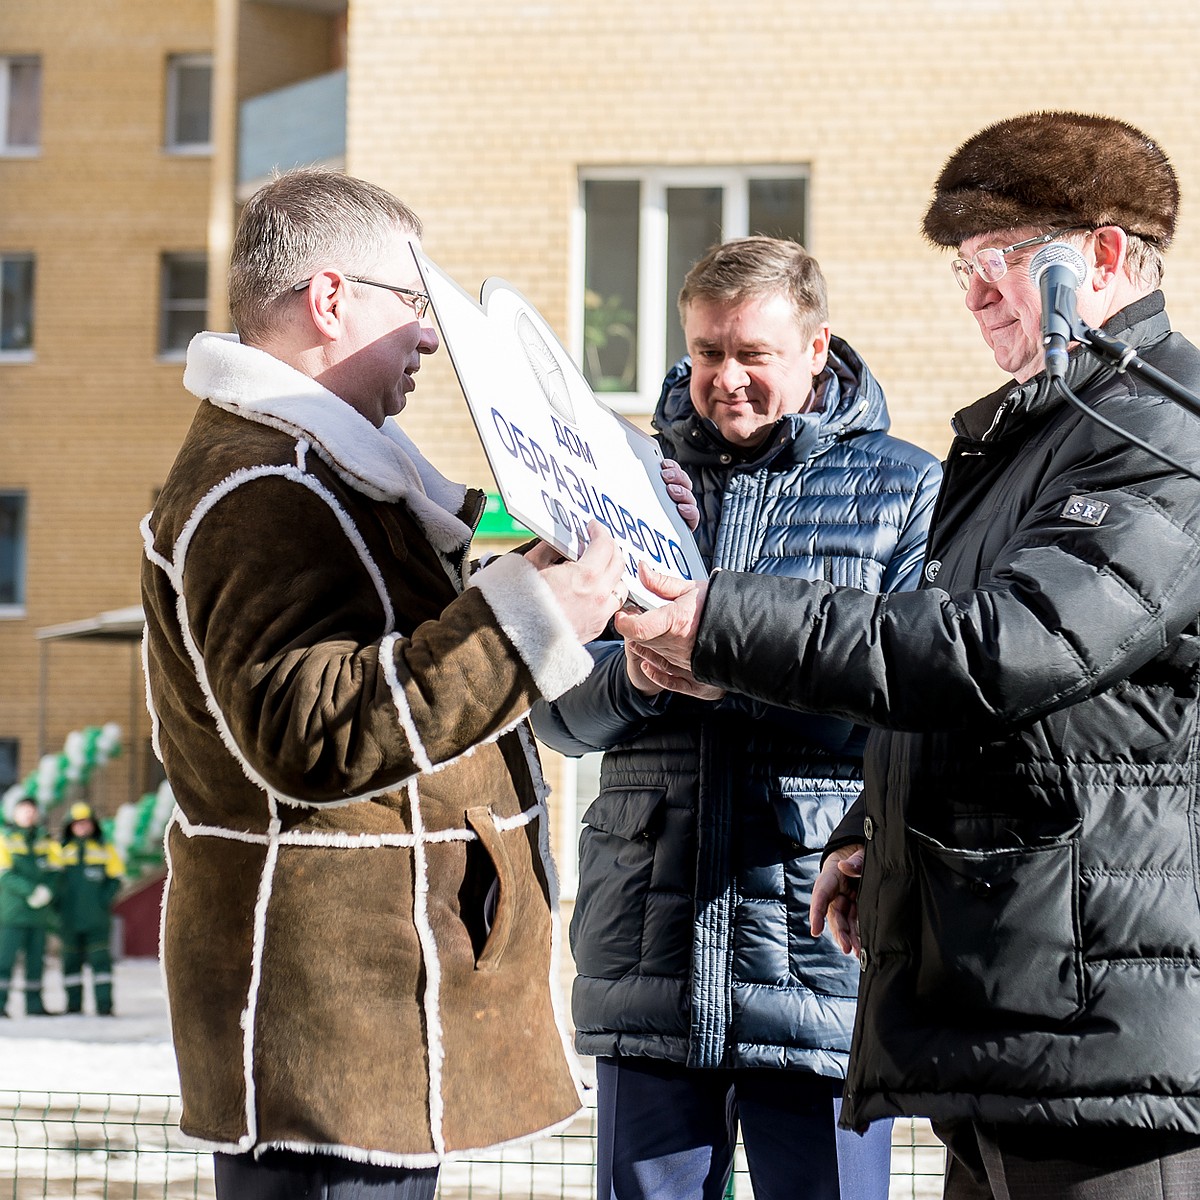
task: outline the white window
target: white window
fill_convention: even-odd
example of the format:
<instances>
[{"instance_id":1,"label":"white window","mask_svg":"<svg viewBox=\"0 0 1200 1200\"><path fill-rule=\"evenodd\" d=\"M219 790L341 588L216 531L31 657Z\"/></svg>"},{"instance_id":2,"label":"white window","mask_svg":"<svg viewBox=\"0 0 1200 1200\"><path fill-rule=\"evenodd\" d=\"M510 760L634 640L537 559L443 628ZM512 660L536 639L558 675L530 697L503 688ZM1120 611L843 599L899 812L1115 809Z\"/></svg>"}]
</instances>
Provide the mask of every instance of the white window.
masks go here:
<instances>
[{"instance_id":1,"label":"white window","mask_svg":"<svg viewBox=\"0 0 1200 1200\"><path fill-rule=\"evenodd\" d=\"M26 497L24 492L0 492L0 616L24 616L25 590Z\"/></svg>"},{"instance_id":2,"label":"white window","mask_svg":"<svg viewBox=\"0 0 1200 1200\"><path fill-rule=\"evenodd\" d=\"M212 59L210 54L170 55L167 67L166 147L170 152L184 154L211 154Z\"/></svg>"},{"instance_id":3,"label":"white window","mask_svg":"<svg viewBox=\"0 0 1200 1200\"><path fill-rule=\"evenodd\" d=\"M19 739L12 737L0 737L0 798L4 795L8 790L19 782L17 772L19 757Z\"/></svg>"},{"instance_id":4,"label":"white window","mask_svg":"<svg viewBox=\"0 0 1200 1200\"><path fill-rule=\"evenodd\" d=\"M206 327L207 315L207 260L203 253L163 254L161 272L161 298L159 355L174 358L183 356L192 337Z\"/></svg>"},{"instance_id":5,"label":"white window","mask_svg":"<svg viewBox=\"0 0 1200 1200\"><path fill-rule=\"evenodd\" d=\"M0 155L14 156L36 154L40 145L41 115L41 60L35 56L0 56Z\"/></svg>"},{"instance_id":6,"label":"white window","mask_svg":"<svg viewBox=\"0 0 1200 1200\"><path fill-rule=\"evenodd\" d=\"M651 411L666 370L686 352L675 303L686 272L714 243L752 233L806 240L807 171L799 166L744 168L587 169L580 172L575 296L576 348L589 384L611 406L622 411Z\"/></svg>"},{"instance_id":7,"label":"white window","mask_svg":"<svg viewBox=\"0 0 1200 1200\"><path fill-rule=\"evenodd\" d=\"M32 359L33 343L34 279L34 257L30 254L0 254L0 361Z\"/></svg>"},{"instance_id":8,"label":"white window","mask_svg":"<svg viewBox=\"0 0 1200 1200\"><path fill-rule=\"evenodd\" d=\"M563 758L560 781L561 801L554 808L556 819L560 824L556 832L556 842L561 851L557 858L560 883L560 897L565 900L575 900L578 888L578 848L583 815L598 795L602 754L594 753L577 758Z\"/></svg>"}]
</instances>

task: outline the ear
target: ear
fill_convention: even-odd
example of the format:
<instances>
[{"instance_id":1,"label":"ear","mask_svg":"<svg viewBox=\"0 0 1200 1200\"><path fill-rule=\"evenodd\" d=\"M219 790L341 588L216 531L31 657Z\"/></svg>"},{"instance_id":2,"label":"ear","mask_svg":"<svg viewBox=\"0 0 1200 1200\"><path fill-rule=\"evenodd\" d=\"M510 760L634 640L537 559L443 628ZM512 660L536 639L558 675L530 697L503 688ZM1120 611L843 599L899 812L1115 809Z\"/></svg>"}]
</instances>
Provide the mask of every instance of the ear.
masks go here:
<instances>
[{"instance_id":1,"label":"ear","mask_svg":"<svg viewBox=\"0 0 1200 1200\"><path fill-rule=\"evenodd\" d=\"M322 337L330 341L337 340L342 334L344 326L344 316L342 309L347 292L346 284L342 275L334 269L326 269L313 274L305 293L305 297L309 318Z\"/></svg>"},{"instance_id":2,"label":"ear","mask_svg":"<svg viewBox=\"0 0 1200 1200\"><path fill-rule=\"evenodd\" d=\"M1124 230L1116 226L1103 226L1091 232L1095 263L1091 277L1091 283L1094 291L1103 291L1119 279L1123 271L1128 243L1128 236Z\"/></svg>"},{"instance_id":3,"label":"ear","mask_svg":"<svg viewBox=\"0 0 1200 1200\"><path fill-rule=\"evenodd\" d=\"M820 375L827 363L831 334L831 328L827 322L818 327L813 335L811 343L813 355L812 373L814 377Z\"/></svg>"}]
</instances>

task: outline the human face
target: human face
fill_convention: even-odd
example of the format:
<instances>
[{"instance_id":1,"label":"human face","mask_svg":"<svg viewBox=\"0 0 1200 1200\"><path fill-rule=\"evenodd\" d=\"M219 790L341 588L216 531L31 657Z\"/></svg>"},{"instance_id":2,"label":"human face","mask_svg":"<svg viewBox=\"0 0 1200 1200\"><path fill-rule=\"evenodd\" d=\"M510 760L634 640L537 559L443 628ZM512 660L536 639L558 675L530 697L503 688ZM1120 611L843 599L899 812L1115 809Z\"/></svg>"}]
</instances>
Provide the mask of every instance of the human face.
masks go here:
<instances>
[{"instance_id":1,"label":"human face","mask_svg":"<svg viewBox=\"0 0 1200 1200\"><path fill-rule=\"evenodd\" d=\"M1029 262L1038 247L1032 246L1009 254L1006 260L1007 271L1002 278L992 283L983 279L978 272L972 272L965 294L965 305L975 318L984 339L1001 369L1010 374L1020 383L1024 383L1043 369L1044 364L1041 331L1041 304L1038 286L1028 277ZM1033 228L1026 230L991 232L968 239L960 244L959 253L967 261L983 247L1002 247L1036 236L1040 231Z\"/></svg>"},{"instance_id":2,"label":"human face","mask_svg":"<svg viewBox=\"0 0 1200 1200\"><path fill-rule=\"evenodd\" d=\"M829 325L823 324L811 335L804 333L791 300L780 292L729 303L698 298L690 302L684 314L684 331L692 365L690 396L697 413L713 421L725 440L738 447L755 448L765 441L774 425L785 415L806 411L813 401L813 378L823 370L828 353Z\"/></svg>"},{"instance_id":3,"label":"human face","mask_svg":"<svg viewBox=\"0 0 1200 1200\"><path fill-rule=\"evenodd\" d=\"M400 414L416 385L415 376L420 367L422 356L434 353L440 343L428 312L418 319L411 298L383 287L353 282L346 274L340 274L336 302L338 336L329 342L326 354L328 365L319 380L379 428L387 417ZM354 273L421 293L423 286L412 252L415 240L398 233L377 263L365 268L356 263Z\"/></svg>"}]
</instances>

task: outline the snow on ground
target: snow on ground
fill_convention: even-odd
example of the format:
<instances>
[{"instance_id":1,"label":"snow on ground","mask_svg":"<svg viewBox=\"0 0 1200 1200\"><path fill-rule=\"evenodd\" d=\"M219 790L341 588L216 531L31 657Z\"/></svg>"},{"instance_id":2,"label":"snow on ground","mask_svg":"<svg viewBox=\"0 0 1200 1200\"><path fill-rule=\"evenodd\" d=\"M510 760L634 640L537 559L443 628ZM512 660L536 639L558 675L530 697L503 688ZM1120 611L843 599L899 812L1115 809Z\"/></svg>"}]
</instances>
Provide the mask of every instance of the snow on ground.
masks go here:
<instances>
[{"instance_id":1,"label":"snow on ground","mask_svg":"<svg viewBox=\"0 0 1200 1200\"><path fill-rule=\"evenodd\" d=\"M0 1092L105 1093L115 1096L178 1096L178 1083L161 974L157 959L122 959L115 964L115 1016L24 1017L19 986L9 998L9 1019L0 1019ZM503 1154L452 1164L442 1171L441 1197L446 1200L461 1196L516 1194L564 1200L594 1196L593 1146L588 1131L590 1113L570 1136ZM911 1131L898 1121L891 1193L893 1197L935 1197L941 1192L941 1150L924 1123ZM38 1148L33 1159L24 1160L31 1181L54 1178L43 1196L67 1195L65 1180L72 1181L70 1195L89 1196L94 1192L77 1190L89 1169L76 1153L49 1157ZM103 1184L95 1196L156 1195L153 1189L120 1190L115 1173L124 1159L101 1154L92 1167ZM195 1182L207 1169L207 1159L187 1160L176 1154L168 1166L188 1176L179 1194L209 1196L207 1177ZM61 1011L66 1005L58 962L52 958L47 964L44 994L48 1008ZM87 1115L75 1116L68 1101L65 1112L71 1135L90 1128ZM739 1147L737 1183L738 1196L752 1196L742 1153ZM0 1183L15 1168L0 1149ZM140 1135L151 1138L157 1118L148 1113ZM20 1126L24 1134L47 1125L44 1119ZM151 1169L162 1174L161 1157L151 1157ZM106 1146L118 1127L112 1125L104 1134ZM53 1119L46 1128L59 1131ZM175 1137L173 1146L187 1143Z\"/></svg>"},{"instance_id":2,"label":"snow on ground","mask_svg":"<svg viewBox=\"0 0 1200 1200\"><path fill-rule=\"evenodd\" d=\"M9 1019L0 1019L0 1089L19 1090L156 1094L178 1094L178 1079L170 1036L163 981L157 959L129 958L116 961L114 975L115 1017L101 1017L88 1014L41 1017L24 1017L18 969L8 1007ZM47 1007L60 1012L66 1007L58 961L47 959L44 994ZM89 995L84 1008L91 1008Z\"/></svg>"}]
</instances>

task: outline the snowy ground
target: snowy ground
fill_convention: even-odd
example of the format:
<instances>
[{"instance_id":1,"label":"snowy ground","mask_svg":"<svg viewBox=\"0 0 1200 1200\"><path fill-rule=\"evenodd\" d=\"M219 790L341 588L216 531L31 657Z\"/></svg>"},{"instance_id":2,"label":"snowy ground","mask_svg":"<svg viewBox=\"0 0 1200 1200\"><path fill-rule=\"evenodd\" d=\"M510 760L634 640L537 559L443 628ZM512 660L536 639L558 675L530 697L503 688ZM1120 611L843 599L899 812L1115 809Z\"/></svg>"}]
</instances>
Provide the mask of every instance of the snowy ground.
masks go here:
<instances>
[{"instance_id":1,"label":"snowy ground","mask_svg":"<svg viewBox=\"0 0 1200 1200\"><path fill-rule=\"evenodd\" d=\"M164 1147L188 1144L175 1129L179 1102L137 1102L140 1156L118 1151L112 1140L131 1102L120 1097L178 1097L178 1083L160 968L155 959L123 959L115 964L115 1016L24 1017L18 987L9 1001L10 1018L0 1022L0 1101L14 1108L32 1105L33 1118L7 1121L0 1111L0 1190L15 1197L85 1198L104 1197L113 1200L184 1196L200 1200L211 1195L207 1156L155 1152L155 1122L161 1120L160 1141ZM594 1149L589 1112L567 1136L488 1159L453 1163L442 1170L441 1200L481 1195L520 1195L542 1200L590 1200L594 1195ZM911 1128L898 1122L893 1152L892 1198L939 1196L941 1152L923 1121ZM66 1006L58 963L48 961L44 993L48 1008L60 1011ZM41 1135L72 1151L14 1150ZM739 1151L736 1195L753 1200L743 1158ZM104 1130L92 1123L97 1110L106 1112ZM71 1098L70 1093L101 1093L109 1096ZM10 1125L17 1142L5 1141L5 1125Z\"/></svg>"},{"instance_id":2,"label":"snowy ground","mask_svg":"<svg viewBox=\"0 0 1200 1200\"><path fill-rule=\"evenodd\" d=\"M72 1091L154 1094L178 1094L178 1079L172 1050L162 977L157 959L120 959L115 965L115 1017L80 1016L24 1017L19 989L19 970L9 1005L10 1019L0 1021L0 1088L7 1090ZM60 969L53 958L46 963L44 995L47 1007L59 1011L65 1008Z\"/></svg>"}]
</instances>

